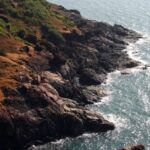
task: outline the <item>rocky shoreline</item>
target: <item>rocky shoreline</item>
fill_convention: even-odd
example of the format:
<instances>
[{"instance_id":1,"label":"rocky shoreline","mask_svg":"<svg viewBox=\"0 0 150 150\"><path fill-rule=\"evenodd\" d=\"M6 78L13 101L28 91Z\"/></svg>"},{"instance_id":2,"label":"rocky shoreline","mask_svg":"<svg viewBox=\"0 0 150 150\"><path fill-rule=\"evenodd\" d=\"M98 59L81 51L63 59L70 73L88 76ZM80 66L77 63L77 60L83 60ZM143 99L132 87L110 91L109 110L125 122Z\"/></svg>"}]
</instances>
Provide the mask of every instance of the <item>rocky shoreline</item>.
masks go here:
<instances>
[{"instance_id":1,"label":"rocky shoreline","mask_svg":"<svg viewBox=\"0 0 150 150\"><path fill-rule=\"evenodd\" d=\"M85 132L105 132L109 130L113 130L116 126L114 124L106 120L100 115L85 108L84 105L93 103L100 100L100 99L106 92L95 90L90 86L99 85L105 81L108 73L118 69L130 68L138 65L139 63L130 59L125 51L121 51L126 48L129 42L134 42L141 38L141 35L133 31L127 29L119 25L112 26L105 23L88 20L82 17L78 11L74 10L67 10L60 6L54 6L54 12L61 13L73 22L77 28L71 32L62 33L65 41L62 45L58 44L59 42L54 40L50 46L48 42L48 37L44 36L44 42L40 43L36 39L36 37L30 37L29 41L33 43L36 49L40 50L39 55L40 59L36 59L32 58L25 62L26 66L37 72L36 74L19 74L14 77L16 81L20 83L18 87L14 89L4 86L3 91L5 99L0 104L0 149L6 150L9 149L25 149L33 144L40 144L48 142L68 136L73 137L83 134ZM29 53L32 49L26 45L23 49ZM45 31L43 29L43 35L46 35ZM45 49L49 49L49 51L45 51Z\"/></svg>"}]
</instances>

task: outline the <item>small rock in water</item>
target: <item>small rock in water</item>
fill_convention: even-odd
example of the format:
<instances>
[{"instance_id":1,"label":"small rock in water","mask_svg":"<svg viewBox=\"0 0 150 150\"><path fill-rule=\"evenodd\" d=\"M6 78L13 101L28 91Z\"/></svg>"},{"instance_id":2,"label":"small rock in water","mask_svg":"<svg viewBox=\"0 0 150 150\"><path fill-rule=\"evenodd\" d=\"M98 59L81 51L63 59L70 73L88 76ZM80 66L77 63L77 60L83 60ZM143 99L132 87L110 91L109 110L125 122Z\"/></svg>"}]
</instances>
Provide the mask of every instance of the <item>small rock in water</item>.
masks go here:
<instances>
[{"instance_id":1,"label":"small rock in water","mask_svg":"<svg viewBox=\"0 0 150 150\"><path fill-rule=\"evenodd\" d=\"M126 147L122 149L120 150L145 150L145 147L142 145L136 145L132 146Z\"/></svg>"},{"instance_id":2,"label":"small rock in water","mask_svg":"<svg viewBox=\"0 0 150 150\"><path fill-rule=\"evenodd\" d=\"M149 68L150 66L150 65L144 65L142 69L145 70Z\"/></svg>"},{"instance_id":3,"label":"small rock in water","mask_svg":"<svg viewBox=\"0 0 150 150\"><path fill-rule=\"evenodd\" d=\"M127 70L124 70L120 72L122 73L120 74L125 75L129 75L131 72Z\"/></svg>"}]
</instances>

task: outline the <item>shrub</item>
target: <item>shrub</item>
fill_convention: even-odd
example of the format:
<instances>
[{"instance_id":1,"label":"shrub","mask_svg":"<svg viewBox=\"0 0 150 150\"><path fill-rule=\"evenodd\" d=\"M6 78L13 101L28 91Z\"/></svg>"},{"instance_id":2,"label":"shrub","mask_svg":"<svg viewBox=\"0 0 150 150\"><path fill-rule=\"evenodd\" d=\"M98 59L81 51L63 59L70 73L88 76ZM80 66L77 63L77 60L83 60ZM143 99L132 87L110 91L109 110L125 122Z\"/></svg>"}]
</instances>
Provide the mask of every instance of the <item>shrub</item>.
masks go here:
<instances>
[{"instance_id":1,"label":"shrub","mask_svg":"<svg viewBox=\"0 0 150 150\"><path fill-rule=\"evenodd\" d=\"M74 22L73 22L66 18L65 17L63 21L67 28L71 28L75 27L75 26Z\"/></svg>"},{"instance_id":2,"label":"shrub","mask_svg":"<svg viewBox=\"0 0 150 150\"><path fill-rule=\"evenodd\" d=\"M37 24L37 18L38 20L42 19L47 20L50 16L50 11L51 5L45 0L16 0L16 2L18 6L14 5L14 1L8 0L0 0L0 8L3 8L5 14L6 14L15 18L25 19L23 20L30 22L31 20L33 24L34 24L34 22ZM34 21L33 22L32 20L34 19Z\"/></svg>"},{"instance_id":3,"label":"shrub","mask_svg":"<svg viewBox=\"0 0 150 150\"><path fill-rule=\"evenodd\" d=\"M6 56L6 52L2 49L0 49L0 56Z\"/></svg>"},{"instance_id":4,"label":"shrub","mask_svg":"<svg viewBox=\"0 0 150 150\"><path fill-rule=\"evenodd\" d=\"M17 32L17 36L23 39L24 38L26 34L25 30L22 29Z\"/></svg>"},{"instance_id":5,"label":"shrub","mask_svg":"<svg viewBox=\"0 0 150 150\"><path fill-rule=\"evenodd\" d=\"M4 31L3 27L0 26L0 36L3 35L5 35L5 29Z\"/></svg>"},{"instance_id":6,"label":"shrub","mask_svg":"<svg viewBox=\"0 0 150 150\"><path fill-rule=\"evenodd\" d=\"M51 26L47 24L46 25L42 25L42 28L41 26L43 33L44 31L44 36L50 40L52 42L56 44L61 44L65 42L65 40L62 34L55 29Z\"/></svg>"},{"instance_id":7,"label":"shrub","mask_svg":"<svg viewBox=\"0 0 150 150\"><path fill-rule=\"evenodd\" d=\"M0 35L5 35L6 34L6 30L10 30L11 28L11 24L6 22L2 19L0 17Z\"/></svg>"},{"instance_id":8,"label":"shrub","mask_svg":"<svg viewBox=\"0 0 150 150\"><path fill-rule=\"evenodd\" d=\"M30 43L36 44L38 41L37 37L33 34L29 34L25 37L25 41L26 40Z\"/></svg>"}]
</instances>

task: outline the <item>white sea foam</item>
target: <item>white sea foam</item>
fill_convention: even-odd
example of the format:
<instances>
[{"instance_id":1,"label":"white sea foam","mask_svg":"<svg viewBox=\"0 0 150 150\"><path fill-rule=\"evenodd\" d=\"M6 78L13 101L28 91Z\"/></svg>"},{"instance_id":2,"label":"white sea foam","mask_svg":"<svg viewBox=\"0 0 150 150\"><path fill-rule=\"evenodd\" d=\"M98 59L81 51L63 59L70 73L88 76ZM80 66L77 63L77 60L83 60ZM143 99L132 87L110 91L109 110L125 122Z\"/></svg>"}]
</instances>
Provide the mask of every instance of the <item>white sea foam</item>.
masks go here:
<instances>
[{"instance_id":1,"label":"white sea foam","mask_svg":"<svg viewBox=\"0 0 150 150\"><path fill-rule=\"evenodd\" d=\"M143 90L139 89L138 92L139 97L140 95L140 100L143 104L145 112L149 112L150 108L150 100L147 94L147 92L146 94Z\"/></svg>"},{"instance_id":2,"label":"white sea foam","mask_svg":"<svg viewBox=\"0 0 150 150\"><path fill-rule=\"evenodd\" d=\"M123 51L126 51L130 58L132 59L140 62L144 65L148 65L149 63L145 60L142 59L139 53L140 53L141 49L138 48L139 46L147 42L148 43L150 43L150 35L145 33L140 33L144 36L135 43L129 43L129 44L125 50Z\"/></svg>"},{"instance_id":3,"label":"white sea foam","mask_svg":"<svg viewBox=\"0 0 150 150\"><path fill-rule=\"evenodd\" d=\"M129 121L127 118L123 118L119 115L111 114L102 114L105 118L106 119L115 124L117 132L120 132L128 127Z\"/></svg>"},{"instance_id":4,"label":"white sea foam","mask_svg":"<svg viewBox=\"0 0 150 150\"><path fill-rule=\"evenodd\" d=\"M120 72L119 70L115 70L114 72L108 73L106 83L105 85L107 85L114 81L115 76L116 76L121 73Z\"/></svg>"},{"instance_id":5,"label":"white sea foam","mask_svg":"<svg viewBox=\"0 0 150 150\"><path fill-rule=\"evenodd\" d=\"M99 111L100 104L101 105L105 105L103 104L108 105L109 105L109 104L112 100L111 96L107 95L107 96L102 97L100 102L97 102L93 104L94 108L95 111ZM97 106L96 110L95 107L95 106ZM90 108L92 109L91 105Z\"/></svg>"},{"instance_id":6,"label":"white sea foam","mask_svg":"<svg viewBox=\"0 0 150 150\"><path fill-rule=\"evenodd\" d=\"M65 139L60 139L50 143L53 144L58 144L56 145L61 144L62 145L65 141L67 138Z\"/></svg>"},{"instance_id":7,"label":"white sea foam","mask_svg":"<svg viewBox=\"0 0 150 150\"><path fill-rule=\"evenodd\" d=\"M150 117L148 117L146 121L146 125L149 126L150 126Z\"/></svg>"},{"instance_id":8,"label":"white sea foam","mask_svg":"<svg viewBox=\"0 0 150 150\"><path fill-rule=\"evenodd\" d=\"M87 138L91 138L96 135L98 134L96 133L85 133L81 136L79 136L79 138L81 137L84 138L82 137Z\"/></svg>"},{"instance_id":9,"label":"white sea foam","mask_svg":"<svg viewBox=\"0 0 150 150\"><path fill-rule=\"evenodd\" d=\"M47 146L48 148L50 144L52 148L54 145L57 146L59 146L60 149L64 144L68 138L66 138L64 139L56 140L56 141L43 145L39 145L37 146L33 145L29 148L27 149L30 150L47 150ZM57 147L55 147L55 148L56 148Z\"/></svg>"}]
</instances>

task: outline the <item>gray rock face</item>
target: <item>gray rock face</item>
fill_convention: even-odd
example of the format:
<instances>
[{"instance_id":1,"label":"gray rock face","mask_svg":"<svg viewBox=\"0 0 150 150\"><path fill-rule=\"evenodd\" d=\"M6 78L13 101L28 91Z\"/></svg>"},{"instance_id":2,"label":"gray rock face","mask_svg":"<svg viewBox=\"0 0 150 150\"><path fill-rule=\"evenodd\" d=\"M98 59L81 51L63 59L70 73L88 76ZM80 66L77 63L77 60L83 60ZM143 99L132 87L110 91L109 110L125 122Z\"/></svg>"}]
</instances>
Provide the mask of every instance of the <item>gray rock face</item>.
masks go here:
<instances>
[{"instance_id":1,"label":"gray rock face","mask_svg":"<svg viewBox=\"0 0 150 150\"><path fill-rule=\"evenodd\" d=\"M53 85L57 90L62 97L73 99L78 102L82 104L88 104L96 101L94 97L87 97L91 92L91 95L95 95L95 92L93 92L86 90L86 86L96 85L100 85L101 83L105 82L107 74L108 73L117 69L121 69L134 67L140 64L138 62L134 61L129 58L126 52L121 50L125 49L129 42L134 42L140 38L141 38L141 35L131 30L129 30L119 25L112 26L106 23L88 20L82 17L78 11L72 10L67 10L62 7L58 7L57 11L63 14L74 22L78 29L78 31L74 31L70 33L63 34L66 40L66 42L61 48L55 49L54 55L59 61L54 60L52 63L51 69L55 71L55 72L59 72L64 79L68 81L63 84L58 84ZM101 98L97 97L97 101Z\"/></svg>"},{"instance_id":2,"label":"gray rock face","mask_svg":"<svg viewBox=\"0 0 150 150\"><path fill-rule=\"evenodd\" d=\"M85 132L105 132L109 130L114 130L114 125L106 120L99 114L90 111L79 105L75 102L71 100L61 98L58 93L50 84L46 83L38 83L36 86L30 83L26 83L16 91L13 91L13 89L5 89L7 98L3 101L3 106L5 106L5 111L0 108L0 132L1 130L0 139L1 139L0 144L2 149L9 149L7 148L16 149L22 149L26 145L33 143L39 144L45 141L49 141L53 139L61 138L67 136L77 136ZM10 139L9 143L5 142Z\"/></svg>"}]
</instances>

